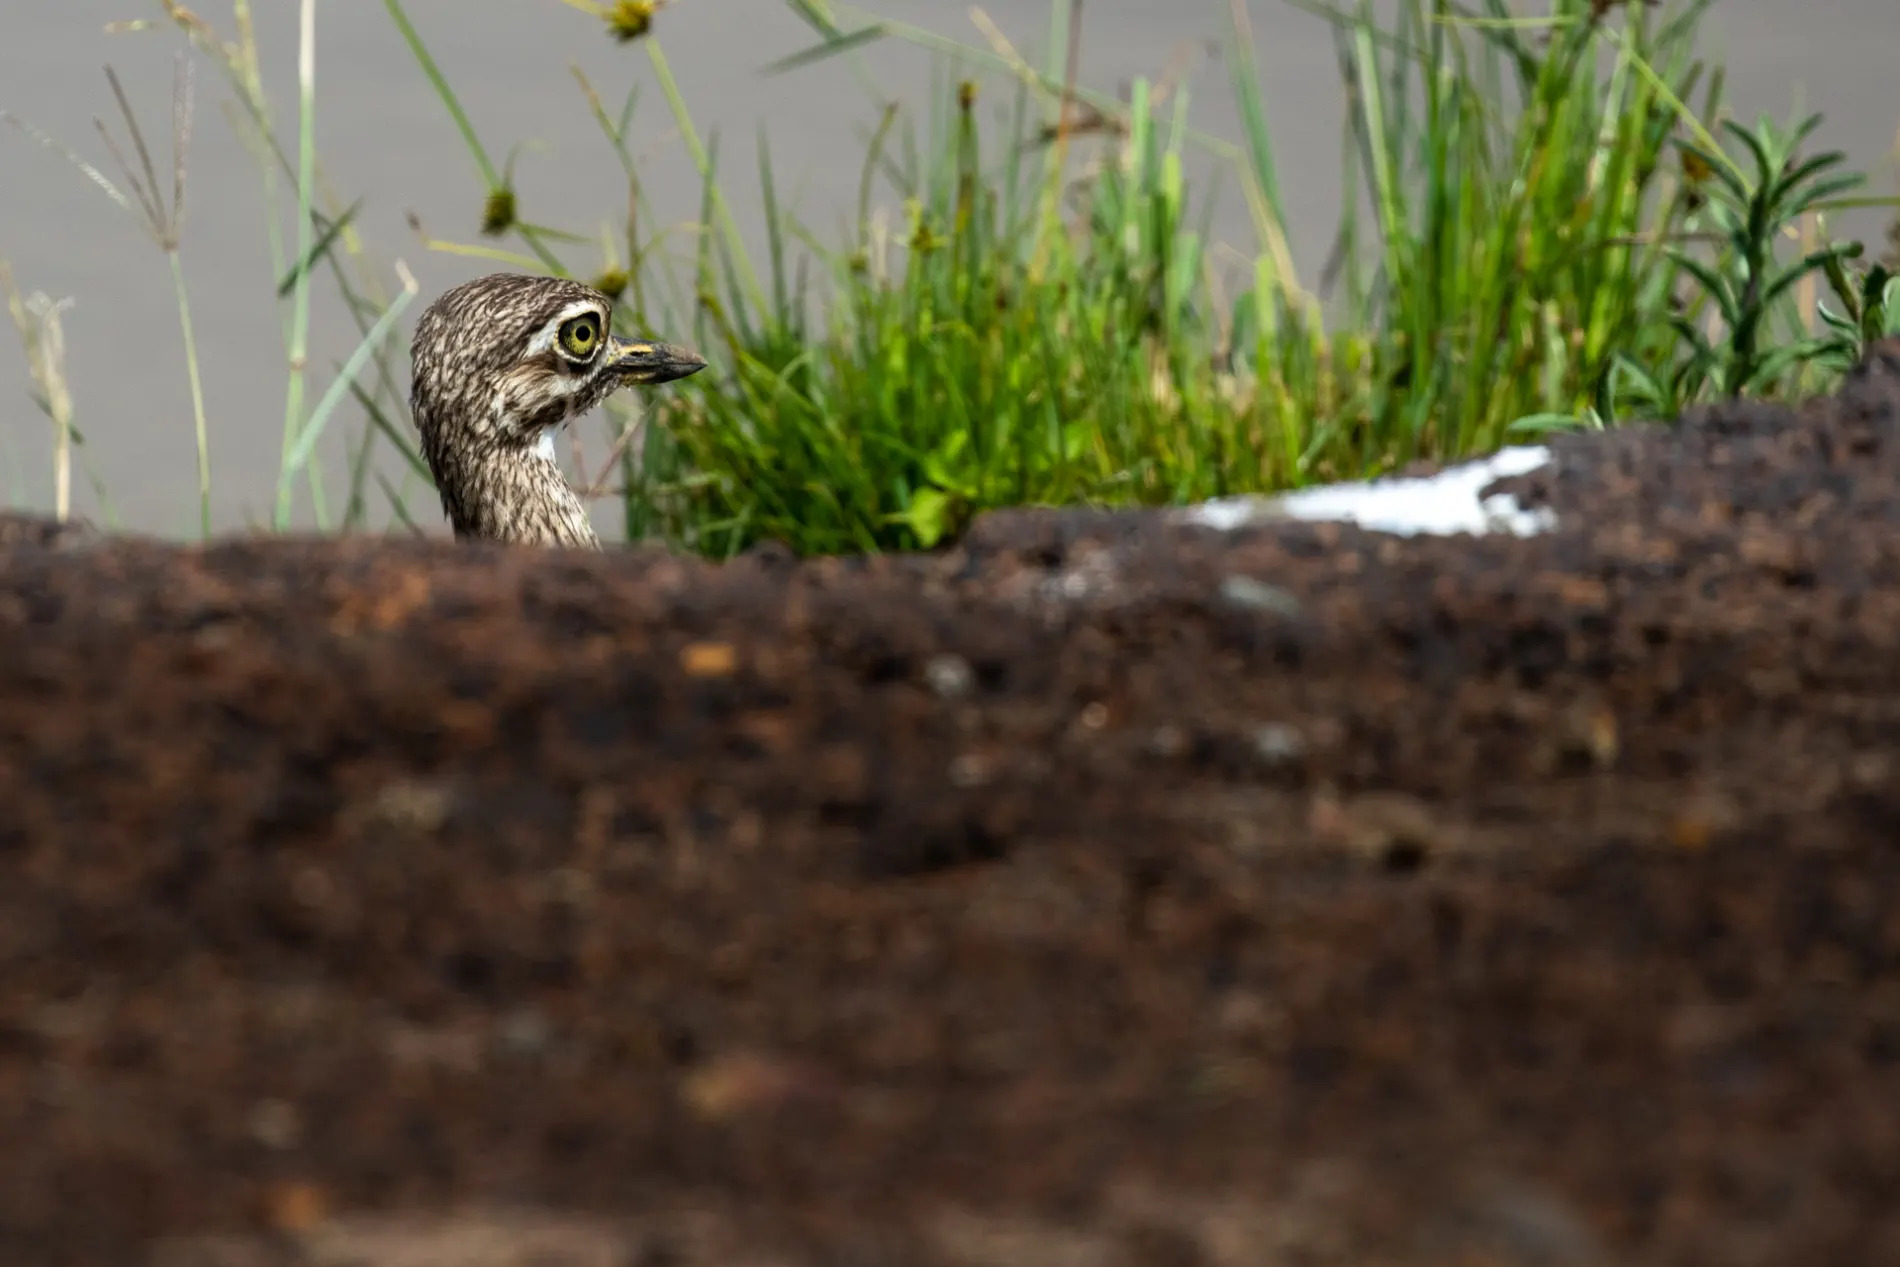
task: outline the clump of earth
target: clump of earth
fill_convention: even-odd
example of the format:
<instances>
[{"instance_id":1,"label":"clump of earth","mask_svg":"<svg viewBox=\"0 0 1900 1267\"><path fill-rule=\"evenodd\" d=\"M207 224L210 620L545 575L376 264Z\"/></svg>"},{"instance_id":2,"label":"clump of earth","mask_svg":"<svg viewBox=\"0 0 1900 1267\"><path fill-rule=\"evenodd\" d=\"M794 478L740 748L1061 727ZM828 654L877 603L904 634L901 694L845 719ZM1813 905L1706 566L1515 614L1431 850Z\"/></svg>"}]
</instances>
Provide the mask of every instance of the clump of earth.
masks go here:
<instances>
[{"instance_id":1,"label":"clump of earth","mask_svg":"<svg viewBox=\"0 0 1900 1267\"><path fill-rule=\"evenodd\" d=\"M1431 537L1275 518L1220 531L1179 513L1009 512L934 555L803 562L769 548L720 567L650 549L583 554L388 540L232 540L198 548L8 522L0 534L0 1262L21 1267L618 1267L686 1265L1870 1264L1900 1257L1900 350L1883 349L1831 400L1704 409L1675 425L1553 440L1551 462L1490 488L1541 514L1539 532Z\"/></svg>"}]
</instances>

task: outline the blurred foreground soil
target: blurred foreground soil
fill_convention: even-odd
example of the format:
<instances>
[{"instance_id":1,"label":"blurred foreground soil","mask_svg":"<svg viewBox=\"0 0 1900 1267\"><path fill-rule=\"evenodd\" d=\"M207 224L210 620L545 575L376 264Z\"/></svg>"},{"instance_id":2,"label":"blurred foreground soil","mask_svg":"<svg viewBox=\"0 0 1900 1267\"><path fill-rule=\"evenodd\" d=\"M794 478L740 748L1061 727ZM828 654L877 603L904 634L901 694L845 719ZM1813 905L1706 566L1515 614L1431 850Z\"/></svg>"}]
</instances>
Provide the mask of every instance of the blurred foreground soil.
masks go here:
<instances>
[{"instance_id":1,"label":"blurred foreground soil","mask_svg":"<svg viewBox=\"0 0 1900 1267\"><path fill-rule=\"evenodd\" d=\"M801 563L765 550L720 568L647 550L585 556L398 541L237 541L200 548L0 526L0 1255L6 1267L794 1267L1250 1267L1391 1264L1865 1264L1900 1261L1900 353L1888 353L1830 402L1706 411L1676 426L1557 441L1555 467L1505 483L1561 522L1536 539L1405 539L1289 522L1221 534L1161 514L1007 513L937 556Z\"/></svg>"}]
</instances>

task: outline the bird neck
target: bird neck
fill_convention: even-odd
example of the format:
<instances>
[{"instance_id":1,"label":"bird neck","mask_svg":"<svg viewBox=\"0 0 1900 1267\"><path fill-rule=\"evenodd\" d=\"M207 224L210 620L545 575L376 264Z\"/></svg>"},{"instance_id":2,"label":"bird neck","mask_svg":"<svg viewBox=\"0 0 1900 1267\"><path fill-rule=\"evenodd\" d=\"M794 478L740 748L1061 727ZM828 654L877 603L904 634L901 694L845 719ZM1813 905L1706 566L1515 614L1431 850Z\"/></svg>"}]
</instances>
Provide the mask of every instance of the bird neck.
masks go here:
<instances>
[{"instance_id":1,"label":"bird neck","mask_svg":"<svg viewBox=\"0 0 1900 1267\"><path fill-rule=\"evenodd\" d=\"M429 455L444 507L457 538L532 545L597 548L599 544L581 500L575 495L554 458L551 443L531 448L504 447L477 452L456 448Z\"/></svg>"}]
</instances>

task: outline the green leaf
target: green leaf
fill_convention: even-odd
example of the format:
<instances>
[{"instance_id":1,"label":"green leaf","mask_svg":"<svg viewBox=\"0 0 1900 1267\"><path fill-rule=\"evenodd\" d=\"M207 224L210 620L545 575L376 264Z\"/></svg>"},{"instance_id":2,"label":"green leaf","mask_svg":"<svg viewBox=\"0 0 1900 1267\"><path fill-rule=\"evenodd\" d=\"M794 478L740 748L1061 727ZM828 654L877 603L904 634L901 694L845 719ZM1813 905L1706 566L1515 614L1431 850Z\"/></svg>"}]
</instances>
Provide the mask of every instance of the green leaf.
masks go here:
<instances>
[{"instance_id":1,"label":"green leaf","mask_svg":"<svg viewBox=\"0 0 1900 1267\"><path fill-rule=\"evenodd\" d=\"M1677 265L1696 279L1706 293L1717 305L1725 321L1732 328L1740 323L1740 314L1728 282L1709 265L1682 252L1671 249L1669 256Z\"/></svg>"},{"instance_id":2,"label":"green leaf","mask_svg":"<svg viewBox=\"0 0 1900 1267\"><path fill-rule=\"evenodd\" d=\"M1773 382L1796 367L1813 361L1834 346L1837 341L1832 339L1808 338L1776 348L1767 355L1745 381L1733 387L1732 393L1738 395L1748 392L1760 384Z\"/></svg>"},{"instance_id":3,"label":"green leaf","mask_svg":"<svg viewBox=\"0 0 1900 1267\"><path fill-rule=\"evenodd\" d=\"M821 43L798 51L775 60L763 67L761 73L768 76L779 75L809 64L827 59L884 37L889 33L883 25L875 23L847 33L839 33Z\"/></svg>"},{"instance_id":4,"label":"green leaf","mask_svg":"<svg viewBox=\"0 0 1900 1267\"><path fill-rule=\"evenodd\" d=\"M1506 435L1523 436L1532 436L1558 432L1573 432L1589 429L1589 423L1576 415L1562 413L1549 412L1528 415L1509 423L1505 428Z\"/></svg>"},{"instance_id":5,"label":"green leaf","mask_svg":"<svg viewBox=\"0 0 1900 1267\"><path fill-rule=\"evenodd\" d=\"M1853 284L1840 256L1832 255L1823 261L1823 268L1830 286L1843 305L1852 321L1859 321L1870 297L1868 283L1873 278L1871 273L1858 287Z\"/></svg>"},{"instance_id":6,"label":"green leaf","mask_svg":"<svg viewBox=\"0 0 1900 1267\"><path fill-rule=\"evenodd\" d=\"M1817 301L1816 306L1817 314L1825 325L1844 337L1858 339L1861 334L1861 328L1856 321L1835 313L1824 301Z\"/></svg>"},{"instance_id":7,"label":"green leaf","mask_svg":"<svg viewBox=\"0 0 1900 1267\"><path fill-rule=\"evenodd\" d=\"M1883 288L1877 314L1870 309L1867 317L1877 317L1879 336L1884 337L1900 334L1900 276L1888 280Z\"/></svg>"},{"instance_id":8,"label":"green leaf","mask_svg":"<svg viewBox=\"0 0 1900 1267\"><path fill-rule=\"evenodd\" d=\"M285 275L278 285L277 294L279 298L289 297L300 277L314 267L317 261L327 255L333 244L354 219L364 202L360 197L338 217L328 222L303 259Z\"/></svg>"},{"instance_id":9,"label":"green leaf","mask_svg":"<svg viewBox=\"0 0 1900 1267\"><path fill-rule=\"evenodd\" d=\"M1624 380L1632 381L1636 386L1632 395L1660 403L1666 399L1662 386L1646 369L1624 353L1619 352L1614 356L1610 373L1613 385L1619 387Z\"/></svg>"},{"instance_id":10,"label":"green leaf","mask_svg":"<svg viewBox=\"0 0 1900 1267\"><path fill-rule=\"evenodd\" d=\"M903 516L924 549L931 549L942 539L948 526L953 496L941 489L928 488L914 492Z\"/></svg>"},{"instance_id":11,"label":"green leaf","mask_svg":"<svg viewBox=\"0 0 1900 1267\"><path fill-rule=\"evenodd\" d=\"M973 495L976 490L970 487L967 480L957 468L969 442L969 432L958 430L949 435L938 448L926 456L923 465L923 474L932 484L966 495Z\"/></svg>"}]
</instances>

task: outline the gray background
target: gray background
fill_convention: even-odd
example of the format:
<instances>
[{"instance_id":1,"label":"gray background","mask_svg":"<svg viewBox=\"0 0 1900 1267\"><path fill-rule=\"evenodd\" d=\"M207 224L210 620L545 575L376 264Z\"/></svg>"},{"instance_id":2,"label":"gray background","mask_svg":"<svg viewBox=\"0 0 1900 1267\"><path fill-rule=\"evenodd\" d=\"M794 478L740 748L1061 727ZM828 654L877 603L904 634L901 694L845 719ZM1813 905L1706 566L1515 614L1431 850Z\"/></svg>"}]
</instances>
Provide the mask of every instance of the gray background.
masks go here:
<instances>
[{"instance_id":1,"label":"gray background","mask_svg":"<svg viewBox=\"0 0 1900 1267\"><path fill-rule=\"evenodd\" d=\"M168 269L135 224L62 160L9 129L0 130L0 249L23 287L77 300L66 321L79 422L90 435L92 458L125 525L168 534L195 533L197 517L190 403ZM408 8L497 161L518 140L540 142L521 156L517 178L529 216L585 232L620 218L625 185L567 70L575 62L615 101L635 79L644 83L636 126L648 155L642 169L672 222L694 217L697 189L643 49L610 43L592 18L554 0L410 0ZM183 253L202 353L212 441L216 524L229 529L269 516L280 439L285 371L256 167L223 114L229 94L215 68L201 64ZM359 226L383 260L405 259L425 288L404 324L441 288L494 266L424 250L404 221L414 211L437 236L473 242L483 187L458 137L378 0L327 0L318 8L318 151L333 189L368 201ZM740 211L752 204L754 136L766 124L782 189L831 241L856 191L863 141L880 103L840 61L766 78L758 68L811 42L811 32L776 0L684 0L661 13L657 29L699 127L722 131L731 197ZM1827 113L1822 139L1874 174L1873 193L1893 192L1892 152L1900 110L1890 59L1900 43L1900 4L1892 0L1716 0L1702 50L1729 67L1731 105L1784 118L1798 105ZM101 66L115 65L162 151L173 52L183 41L170 27L108 36L107 22L159 15L156 0L8 0L0 20L0 102L103 164L92 115L117 121ZM1328 26L1279 0L1249 0L1300 266L1309 279L1318 268L1337 212L1340 99ZM1137 74L1159 75L1173 50L1222 36L1225 0L1088 0L1083 18L1083 80L1111 92ZM29 399L25 364L9 325L0 326L0 504L51 507L50 427ZM294 137L296 2L257 0L268 83L284 137ZM929 59L889 42L860 58L879 91L924 107ZM1224 69L1202 51L1188 79L1197 126L1238 137ZM316 291L313 393L354 339L327 284ZM872 0L870 11L975 41L964 4ZM1038 56L1048 9L1044 0L988 0L986 10L1022 49ZM199 0L198 12L228 33L228 5ZM1224 222L1246 241L1231 181ZM75 473L76 508L93 513L93 497ZM1856 232L1879 232L1873 214L1848 222ZM359 423L347 406L331 439ZM412 503L433 528L434 506Z\"/></svg>"}]
</instances>

